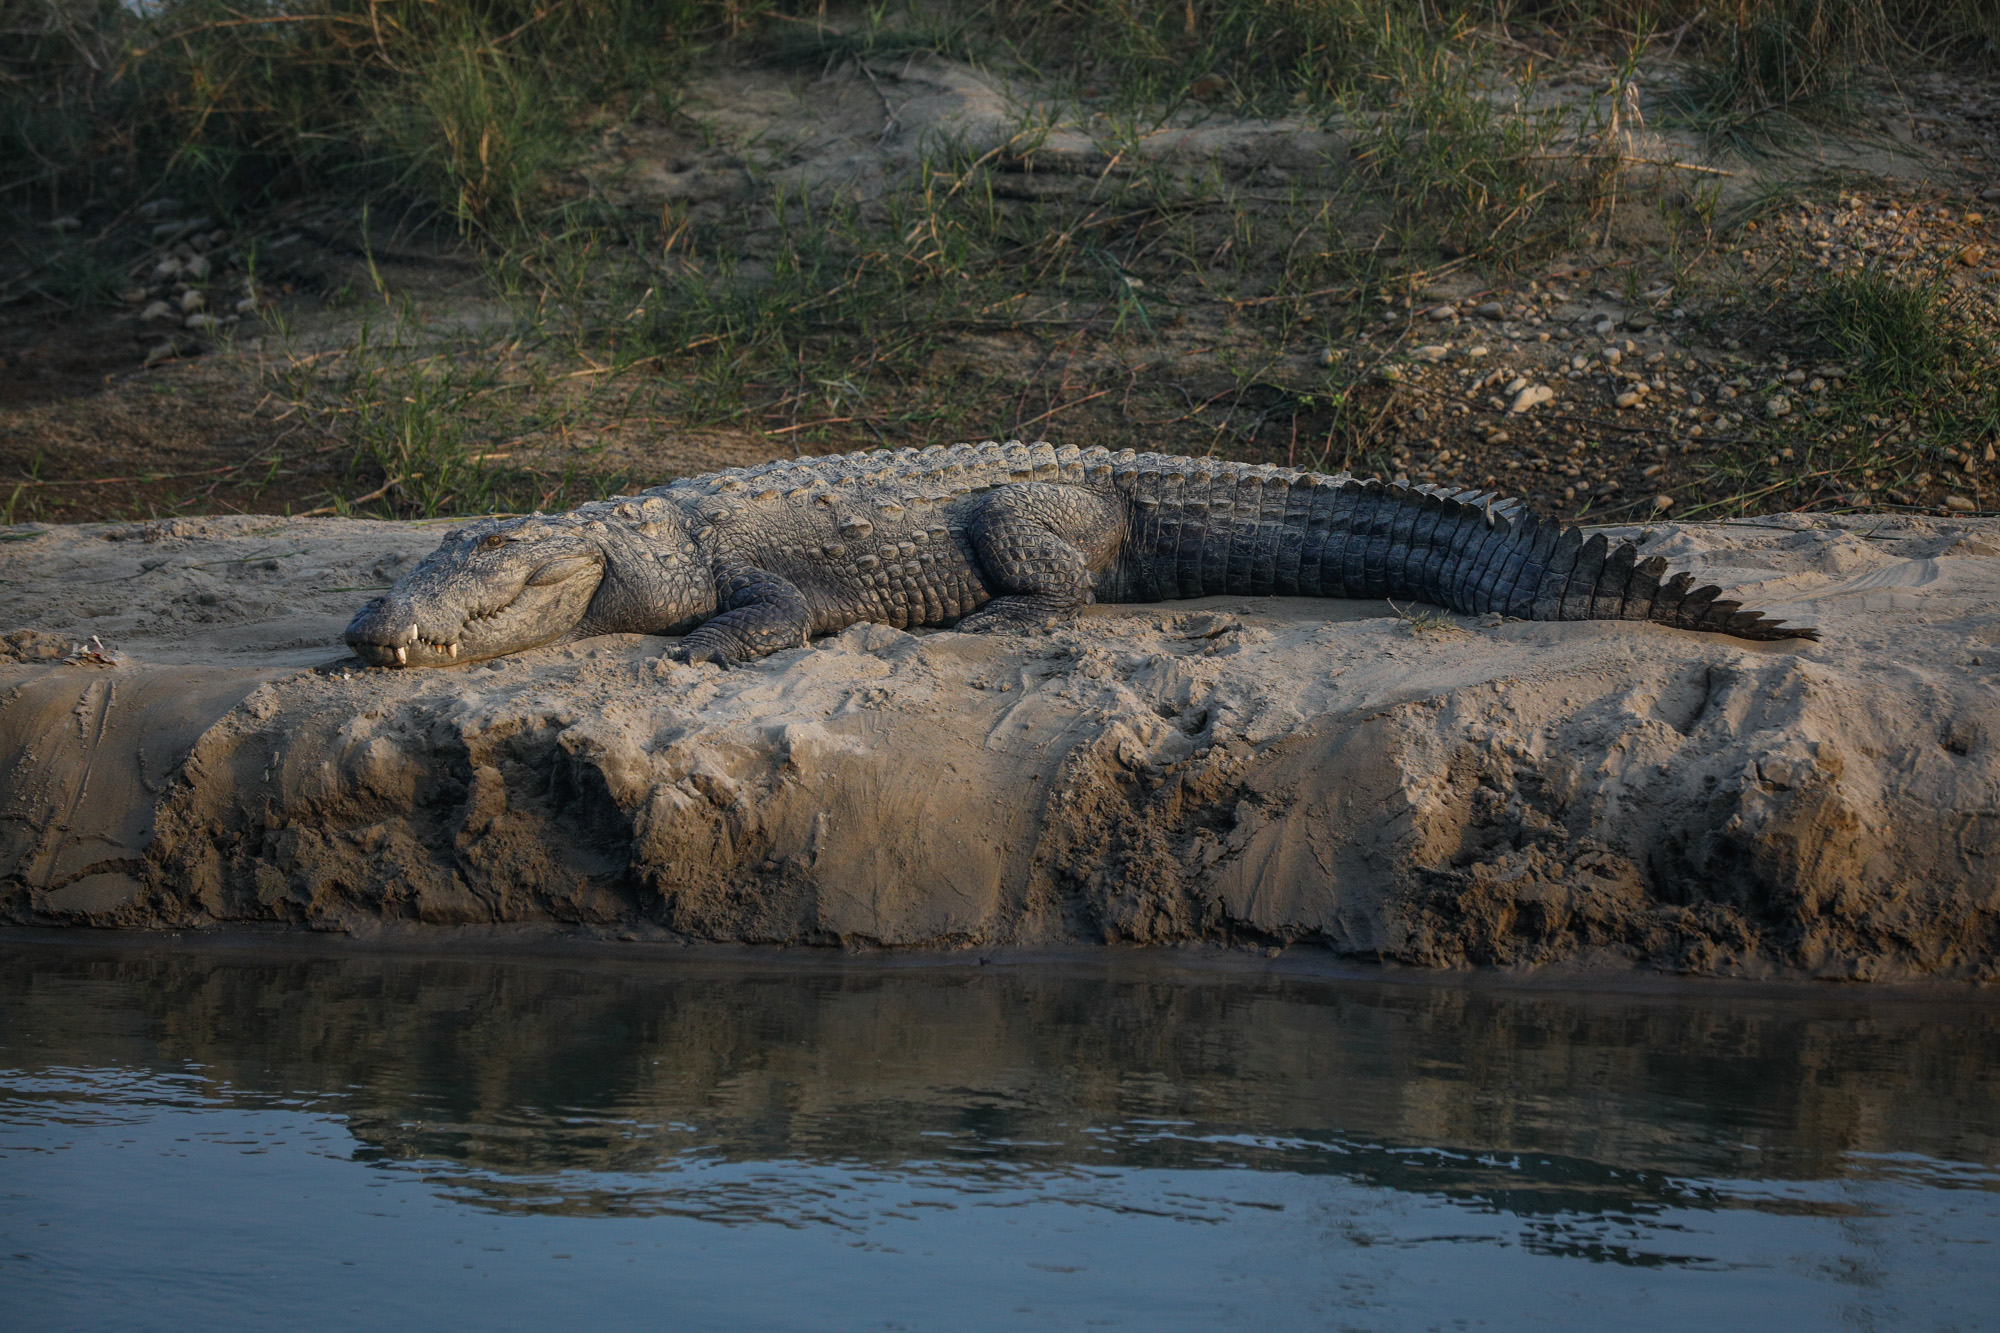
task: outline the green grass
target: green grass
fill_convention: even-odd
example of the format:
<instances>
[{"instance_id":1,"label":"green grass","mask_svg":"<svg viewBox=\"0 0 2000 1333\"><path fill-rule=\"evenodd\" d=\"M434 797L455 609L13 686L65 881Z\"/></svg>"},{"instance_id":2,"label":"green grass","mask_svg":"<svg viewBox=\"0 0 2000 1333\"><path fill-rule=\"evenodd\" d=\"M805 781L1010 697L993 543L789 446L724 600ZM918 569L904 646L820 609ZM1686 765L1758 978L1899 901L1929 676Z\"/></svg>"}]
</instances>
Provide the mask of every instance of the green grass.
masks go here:
<instances>
[{"instance_id":1,"label":"green grass","mask_svg":"<svg viewBox=\"0 0 2000 1333\"><path fill-rule=\"evenodd\" d=\"M1989 361L1993 351L1972 329L1967 297L1935 275L1912 278L1870 266L1833 276L1813 290L1808 310L1808 327L1854 367L1861 389L1878 398L1924 399L1954 394L1958 384Z\"/></svg>"},{"instance_id":2,"label":"green grass","mask_svg":"<svg viewBox=\"0 0 2000 1333\"><path fill-rule=\"evenodd\" d=\"M1360 95L1390 106L1438 81L1411 75L1429 50L1452 49L1480 25L1513 24L1540 40L1580 50L1629 47L1632 34L1676 32L1675 47L1696 58L1684 100L1718 123L1747 124L1846 97L1856 61L1942 53L1991 55L2000 24L1995 0L1745 0L1724 8L1674 0L1201 0L1138 5L1125 0L906 0L840 10L801 0L437 0L421 4L360 0L165 0L141 7L103 0L0 0L0 26L11 34L0 63L0 204L57 212L176 191L221 214L311 190L402 192L463 227L518 230L548 193L548 176L585 124L647 99L669 110L679 72L720 48L799 68L932 50L999 67L1036 71L1059 86L1153 119L1180 107L1210 105L1268 113L1344 113Z\"/></svg>"}]
</instances>

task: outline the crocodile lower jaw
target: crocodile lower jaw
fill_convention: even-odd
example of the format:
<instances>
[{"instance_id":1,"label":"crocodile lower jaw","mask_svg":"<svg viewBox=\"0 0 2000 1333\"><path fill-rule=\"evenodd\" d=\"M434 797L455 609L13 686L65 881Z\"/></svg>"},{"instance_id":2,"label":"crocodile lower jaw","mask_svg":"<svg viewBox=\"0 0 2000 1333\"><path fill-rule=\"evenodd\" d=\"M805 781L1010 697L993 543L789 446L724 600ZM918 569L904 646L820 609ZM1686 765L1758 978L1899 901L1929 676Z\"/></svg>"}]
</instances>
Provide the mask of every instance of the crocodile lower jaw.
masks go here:
<instances>
[{"instance_id":1,"label":"crocodile lower jaw","mask_svg":"<svg viewBox=\"0 0 2000 1333\"><path fill-rule=\"evenodd\" d=\"M366 640L349 644L353 651L371 665L385 667L445 665L461 660L463 653L462 643L457 640L437 639L424 635L417 625L411 624L400 634L386 640Z\"/></svg>"}]
</instances>

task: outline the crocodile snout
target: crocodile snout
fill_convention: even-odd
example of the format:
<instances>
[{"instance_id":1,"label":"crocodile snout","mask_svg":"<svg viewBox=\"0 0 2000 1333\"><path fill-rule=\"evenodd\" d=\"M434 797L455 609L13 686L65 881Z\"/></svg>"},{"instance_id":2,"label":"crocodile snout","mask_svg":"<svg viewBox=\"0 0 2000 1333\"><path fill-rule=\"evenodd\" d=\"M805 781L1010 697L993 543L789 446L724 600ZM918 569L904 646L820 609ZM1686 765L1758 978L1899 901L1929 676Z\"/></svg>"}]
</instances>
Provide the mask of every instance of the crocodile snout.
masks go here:
<instances>
[{"instance_id":1,"label":"crocodile snout","mask_svg":"<svg viewBox=\"0 0 2000 1333\"><path fill-rule=\"evenodd\" d=\"M394 667L446 665L461 659L463 648L457 632L448 635L426 631L420 616L408 605L399 605L394 598L377 598L361 608L346 630L346 641L357 655L373 666Z\"/></svg>"}]
</instances>

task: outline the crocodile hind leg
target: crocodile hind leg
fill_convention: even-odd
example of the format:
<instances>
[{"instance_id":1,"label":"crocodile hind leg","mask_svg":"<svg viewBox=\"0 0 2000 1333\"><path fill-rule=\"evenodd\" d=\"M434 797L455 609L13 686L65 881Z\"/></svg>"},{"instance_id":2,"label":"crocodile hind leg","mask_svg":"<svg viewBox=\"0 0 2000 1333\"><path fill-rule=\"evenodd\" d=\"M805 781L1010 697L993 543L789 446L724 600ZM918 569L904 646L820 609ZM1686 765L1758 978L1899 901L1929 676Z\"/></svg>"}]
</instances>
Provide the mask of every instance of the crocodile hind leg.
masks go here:
<instances>
[{"instance_id":1,"label":"crocodile hind leg","mask_svg":"<svg viewBox=\"0 0 2000 1333\"><path fill-rule=\"evenodd\" d=\"M988 495L969 518L966 530L987 583L998 595L958 622L957 628L970 632L1027 632L1057 625L1092 601L1097 576L1114 558L1122 533L1117 509L1100 496L1079 488L1043 483L1023 483L997 489Z\"/></svg>"}]
</instances>

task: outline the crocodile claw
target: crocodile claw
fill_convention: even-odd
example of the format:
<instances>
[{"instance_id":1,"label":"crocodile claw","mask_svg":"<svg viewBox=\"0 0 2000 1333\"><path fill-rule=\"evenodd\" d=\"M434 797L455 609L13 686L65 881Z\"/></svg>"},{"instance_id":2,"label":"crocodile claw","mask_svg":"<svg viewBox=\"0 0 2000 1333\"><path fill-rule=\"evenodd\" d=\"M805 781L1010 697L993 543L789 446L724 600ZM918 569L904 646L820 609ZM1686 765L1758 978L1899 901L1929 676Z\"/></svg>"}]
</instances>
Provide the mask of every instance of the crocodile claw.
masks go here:
<instances>
[{"instance_id":1,"label":"crocodile claw","mask_svg":"<svg viewBox=\"0 0 2000 1333\"><path fill-rule=\"evenodd\" d=\"M672 653L675 660L690 665L712 663L726 670L738 663L725 649L713 644L683 645Z\"/></svg>"}]
</instances>

